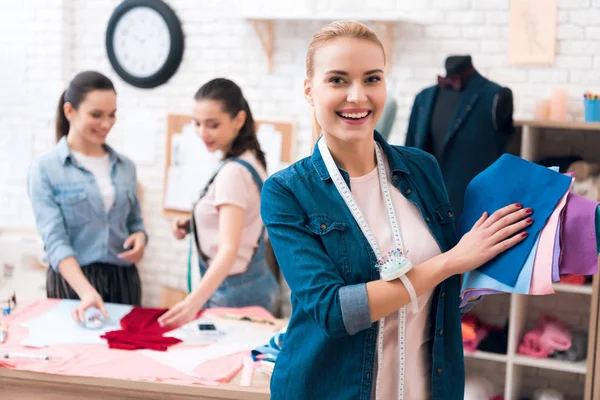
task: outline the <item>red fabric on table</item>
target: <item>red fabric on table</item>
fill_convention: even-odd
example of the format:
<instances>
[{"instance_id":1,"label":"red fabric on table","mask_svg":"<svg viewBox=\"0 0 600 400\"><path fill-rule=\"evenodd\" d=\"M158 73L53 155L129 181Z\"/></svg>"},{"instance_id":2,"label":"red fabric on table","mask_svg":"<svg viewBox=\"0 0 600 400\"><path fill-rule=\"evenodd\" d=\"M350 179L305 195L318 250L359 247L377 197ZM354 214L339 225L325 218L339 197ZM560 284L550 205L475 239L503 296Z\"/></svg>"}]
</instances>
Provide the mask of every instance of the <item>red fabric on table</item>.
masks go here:
<instances>
[{"instance_id":1,"label":"red fabric on table","mask_svg":"<svg viewBox=\"0 0 600 400\"><path fill-rule=\"evenodd\" d=\"M136 333L123 330L117 331L110 331L100 337L107 340L110 348L127 350L148 349L159 351L166 351L168 347L181 342L180 339L172 337L166 337L161 334L143 333Z\"/></svg>"},{"instance_id":2,"label":"red fabric on table","mask_svg":"<svg viewBox=\"0 0 600 400\"><path fill-rule=\"evenodd\" d=\"M173 329L173 327L161 327L158 322L158 318L168 310L161 309L134 307L128 314L121 319L120 323L122 330L108 332L100 337L107 340L110 348L127 350L148 349L159 351L166 351L168 347L181 342L181 340L171 337L164 337L163 334Z\"/></svg>"},{"instance_id":3,"label":"red fabric on table","mask_svg":"<svg viewBox=\"0 0 600 400\"><path fill-rule=\"evenodd\" d=\"M167 328L161 327L158 323L158 318L168 310L164 309L144 308L138 307L134 307L130 312L121 319L120 324L123 330L128 332L137 333L157 334L161 335L173 329L174 328Z\"/></svg>"}]
</instances>

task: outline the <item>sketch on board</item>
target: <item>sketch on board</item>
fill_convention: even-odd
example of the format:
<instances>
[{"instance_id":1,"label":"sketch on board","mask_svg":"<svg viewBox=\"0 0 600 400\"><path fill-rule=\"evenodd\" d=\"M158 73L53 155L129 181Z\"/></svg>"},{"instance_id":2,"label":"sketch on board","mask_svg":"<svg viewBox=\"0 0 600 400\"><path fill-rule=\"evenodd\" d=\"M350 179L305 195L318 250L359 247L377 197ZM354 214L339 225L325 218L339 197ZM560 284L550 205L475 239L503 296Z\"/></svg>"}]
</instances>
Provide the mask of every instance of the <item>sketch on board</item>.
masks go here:
<instances>
[{"instance_id":1,"label":"sketch on board","mask_svg":"<svg viewBox=\"0 0 600 400\"><path fill-rule=\"evenodd\" d=\"M552 64L555 58L557 19L557 0L511 0L508 52L509 63L517 64Z\"/></svg>"},{"instance_id":2,"label":"sketch on board","mask_svg":"<svg viewBox=\"0 0 600 400\"><path fill-rule=\"evenodd\" d=\"M171 144L171 163L168 167L164 206L170 209L182 211L190 211L197 200L199 195L219 164L221 155L217 153L210 153L195 133L193 125L189 124L183 127L181 134L172 135Z\"/></svg>"}]
</instances>

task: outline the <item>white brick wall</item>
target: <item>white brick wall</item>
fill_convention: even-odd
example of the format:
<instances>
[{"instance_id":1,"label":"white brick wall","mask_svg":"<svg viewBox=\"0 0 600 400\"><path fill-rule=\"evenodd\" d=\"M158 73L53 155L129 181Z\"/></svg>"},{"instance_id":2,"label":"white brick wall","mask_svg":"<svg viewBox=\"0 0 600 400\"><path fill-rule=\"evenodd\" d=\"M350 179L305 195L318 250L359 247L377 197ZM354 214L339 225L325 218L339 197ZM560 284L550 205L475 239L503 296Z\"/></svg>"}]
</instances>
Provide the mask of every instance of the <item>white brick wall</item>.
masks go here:
<instances>
[{"instance_id":1,"label":"white brick wall","mask_svg":"<svg viewBox=\"0 0 600 400\"><path fill-rule=\"evenodd\" d=\"M60 92L75 73L84 69L97 69L113 78L119 93L119 120L109 140L118 149L122 147L123 131L128 119L140 108L157 114L157 124L163 129L166 112L186 113L190 111L193 94L202 83L216 76L229 76L242 86L256 116L292 118L298 122L298 141L299 157L309 154L310 126L309 111L302 94L305 52L312 33L321 26L321 22L308 21L275 23L274 73L266 73L266 59L259 41L248 21L230 15L231 10L251 7L256 9L303 10L303 2L271 0L251 1L166 0L178 12L186 36L186 48L183 62L177 74L166 85L151 91L137 89L127 85L113 73L105 54L104 37L107 20L119 0L78 1L72 0L19 0L0 4L0 87L13 87L17 90L0 90L0 135L32 134L33 153L37 155L53 147L55 106ZM515 95L515 117L532 117L536 99L549 96L554 86L566 87L569 92L569 115L582 119L581 95L586 90L593 90L600 85L600 27L600 0L559 0L556 64L550 67L526 67L509 65L506 60L509 12L509 0L469 0L379 1L356 0L357 4L376 11L400 11L423 24L398 22L395 27L394 65L389 81L391 91L397 96L400 107L392 141L402 144L412 102L417 92L435 82L437 74L443 74L444 58L450 54L472 54L476 68L485 76L511 88ZM156 135L155 144L157 157L153 166L139 165L138 174L144 189L143 213L151 238L146 257L140 266L144 285L144 303L155 304L160 285L185 287L186 245L172 240L169 230L170 221L161 215L165 135ZM16 210L26 224L32 223L24 189L24 179L0 181L0 226L7 224ZM345 10L346 0L318 1L319 10Z\"/></svg>"}]
</instances>

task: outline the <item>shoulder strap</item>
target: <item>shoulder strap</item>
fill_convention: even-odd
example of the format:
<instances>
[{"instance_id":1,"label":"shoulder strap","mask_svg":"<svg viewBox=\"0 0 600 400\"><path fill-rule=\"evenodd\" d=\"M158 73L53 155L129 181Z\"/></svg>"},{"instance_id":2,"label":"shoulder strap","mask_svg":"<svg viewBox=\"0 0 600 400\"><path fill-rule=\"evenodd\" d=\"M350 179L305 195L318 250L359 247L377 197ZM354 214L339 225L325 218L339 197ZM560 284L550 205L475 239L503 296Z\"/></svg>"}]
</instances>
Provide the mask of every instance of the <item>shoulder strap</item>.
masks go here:
<instances>
[{"instance_id":1,"label":"shoulder strap","mask_svg":"<svg viewBox=\"0 0 600 400\"><path fill-rule=\"evenodd\" d=\"M254 167L249 163L245 161L238 158L232 158L228 160L231 161L236 162L239 164L247 168L252 175L254 180L258 187L260 193L261 190L262 192L263 181L262 179Z\"/></svg>"}]
</instances>

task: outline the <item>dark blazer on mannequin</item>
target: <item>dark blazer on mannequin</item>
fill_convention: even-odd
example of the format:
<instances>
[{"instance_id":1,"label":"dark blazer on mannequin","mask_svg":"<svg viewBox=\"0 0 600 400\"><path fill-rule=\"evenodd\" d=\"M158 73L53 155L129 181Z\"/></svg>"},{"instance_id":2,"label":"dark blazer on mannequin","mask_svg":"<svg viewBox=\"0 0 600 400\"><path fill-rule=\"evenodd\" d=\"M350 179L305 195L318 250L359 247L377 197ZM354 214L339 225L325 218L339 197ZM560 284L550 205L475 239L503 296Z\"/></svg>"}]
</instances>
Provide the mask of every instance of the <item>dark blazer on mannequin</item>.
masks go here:
<instances>
[{"instance_id":1,"label":"dark blazer on mannequin","mask_svg":"<svg viewBox=\"0 0 600 400\"><path fill-rule=\"evenodd\" d=\"M465 191L468 184L473 178L499 158L504 152L511 134L514 130L512 119L512 95L510 90L488 80L476 72L462 89L459 104L448 128L440 158L438 159L454 213L456 222L462 213ZM430 121L438 89L437 85L422 90L416 97L411 113L405 145L422 149L431 153ZM510 107L503 107L511 110L501 110L498 106L498 99L509 95ZM502 115L508 111L510 115Z\"/></svg>"}]
</instances>

